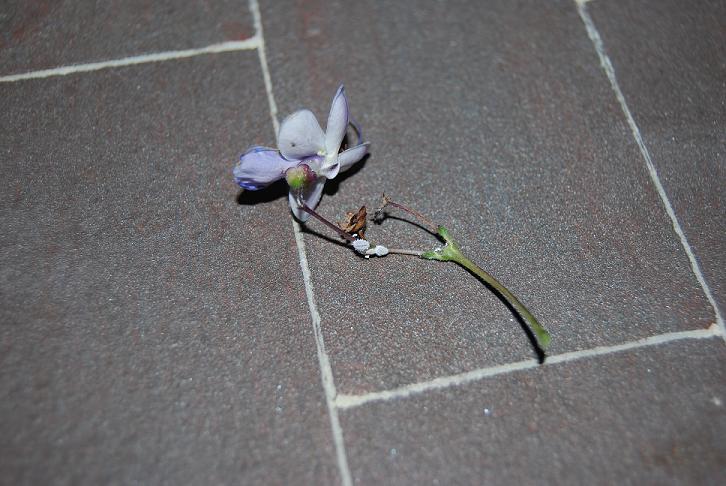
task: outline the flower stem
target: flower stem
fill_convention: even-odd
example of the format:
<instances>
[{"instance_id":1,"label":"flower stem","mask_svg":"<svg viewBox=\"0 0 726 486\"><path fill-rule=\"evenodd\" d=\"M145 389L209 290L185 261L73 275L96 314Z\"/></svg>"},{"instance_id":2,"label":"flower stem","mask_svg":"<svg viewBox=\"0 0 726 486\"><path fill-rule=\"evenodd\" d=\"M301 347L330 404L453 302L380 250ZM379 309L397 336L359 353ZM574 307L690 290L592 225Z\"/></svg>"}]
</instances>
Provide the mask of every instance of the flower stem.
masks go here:
<instances>
[{"instance_id":1,"label":"flower stem","mask_svg":"<svg viewBox=\"0 0 726 486\"><path fill-rule=\"evenodd\" d=\"M392 254L398 254L415 256L420 257L422 256L424 252L420 251L390 248L389 247L388 252Z\"/></svg>"},{"instance_id":2,"label":"flower stem","mask_svg":"<svg viewBox=\"0 0 726 486\"><path fill-rule=\"evenodd\" d=\"M550 335L534 316L519 300L516 296L490 274L477 265L465 256L463 254L445 227L441 226L438 229L438 235L442 237L446 243L445 247L440 249L424 252L420 257L424 259L455 262L475 275L484 282L493 288L522 318L529 326L536 337L537 343L541 350L545 350L550 342Z\"/></svg>"},{"instance_id":3,"label":"flower stem","mask_svg":"<svg viewBox=\"0 0 726 486\"><path fill-rule=\"evenodd\" d=\"M337 226L326 219L309 207L305 203L300 204L301 209L311 215L330 228L336 232L342 237L348 241L353 243L357 239L350 235Z\"/></svg>"},{"instance_id":4,"label":"flower stem","mask_svg":"<svg viewBox=\"0 0 726 486\"><path fill-rule=\"evenodd\" d=\"M392 206L402 210L412 215L422 223L430 231L435 234L438 232L438 226L432 222L422 214L417 211L395 202L383 193L384 204L379 211L381 211L387 206Z\"/></svg>"},{"instance_id":5,"label":"flower stem","mask_svg":"<svg viewBox=\"0 0 726 486\"><path fill-rule=\"evenodd\" d=\"M502 295L511 306L515 309L531 328L535 335L539 345L543 350L546 349L550 341L550 335L543 326L542 327L534 316L519 300L516 296L490 274L474 263L460 252L460 256L453 261L471 272L493 288Z\"/></svg>"}]
</instances>

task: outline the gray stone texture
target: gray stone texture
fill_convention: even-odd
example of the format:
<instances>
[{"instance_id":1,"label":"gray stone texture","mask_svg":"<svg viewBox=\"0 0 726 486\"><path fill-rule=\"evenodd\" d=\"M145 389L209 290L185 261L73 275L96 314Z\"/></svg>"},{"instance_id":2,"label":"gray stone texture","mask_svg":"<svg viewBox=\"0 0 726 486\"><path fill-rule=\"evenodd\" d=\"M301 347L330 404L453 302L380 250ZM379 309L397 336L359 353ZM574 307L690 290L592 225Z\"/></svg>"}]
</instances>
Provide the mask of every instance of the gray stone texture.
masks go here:
<instances>
[{"instance_id":1,"label":"gray stone texture","mask_svg":"<svg viewBox=\"0 0 726 486\"><path fill-rule=\"evenodd\" d=\"M0 85L0 228L0 484L341 484L340 474L284 182L260 192L240 192L230 170L247 146L275 144L258 52L216 54ZM323 125L336 87L345 82L353 115L373 145L369 158L328 185L319 212L334 220L365 203L373 212L383 191L448 226L467 254L514 291L552 333L551 355L710 326L716 318L690 266L572 0L334 1L260 1L272 86L281 117L303 106L313 108ZM509 373L456 387L339 411L351 474L359 484L721 484L726 480L725 345L720 337L682 341ZM519 324L500 300L457 266L398 256L367 260L357 257L322 226L311 220L304 237L324 337L338 392L357 394L531 358L535 354ZM718 301L724 300L724 44L724 2L593 0L588 6L669 196ZM248 2L54 2L13 0L0 7L0 75L245 39L255 35ZM439 244L433 236L399 218L368 229L371 240L394 247L424 250Z\"/></svg>"},{"instance_id":2,"label":"gray stone texture","mask_svg":"<svg viewBox=\"0 0 726 486\"><path fill-rule=\"evenodd\" d=\"M726 1L685 2L676 0L657 0L635 1L596 1L587 6L605 42L605 46L613 64L621 87L679 220L696 255L705 277L722 311L726 306L726 226L726 193L724 186L726 179Z\"/></svg>"},{"instance_id":3,"label":"gray stone texture","mask_svg":"<svg viewBox=\"0 0 726 486\"><path fill-rule=\"evenodd\" d=\"M0 484L220 484L225 483L336 484L338 476L312 330L286 199L239 205L231 168L244 143L267 142L273 135L256 52L225 54L0 85L2 166L5 184L0 203Z\"/></svg>"},{"instance_id":4,"label":"gray stone texture","mask_svg":"<svg viewBox=\"0 0 726 486\"><path fill-rule=\"evenodd\" d=\"M171 0L125 0L90 1L5 0L0 8L0 74L6 75L73 64L100 61L162 51L198 48L219 42L242 40L254 36L254 29L247 2L235 0L220 0L200 2L186 2Z\"/></svg>"},{"instance_id":5,"label":"gray stone texture","mask_svg":"<svg viewBox=\"0 0 726 486\"><path fill-rule=\"evenodd\" d=\"M560 485L599 484L722 484L726 478L726 407L726 367L726 348L722 339L716 338L641 349L493 377L461 387L437 391L399 401L371 403L342 414L353 476L358 484L457 484L465 485L555 484Z\"/></svg>"},{"instance_id":6,"label":"gray stone texture","mask_svg":"<svg viewBox=\"0 0 726 486\"><path fill-rule=\"evenodd\" d=\"M695 278L572 1L499 1L489 2L367 2L345 3L313 2L304 6L288 2L264 2L262 8L273 87L281 114L288 114L307 102L324 122L331 98L339 81L347 85L352 113L372 143L371 156L349 177L330 185L318 209L328 217L342 219L344 212L364 204L375 208L383 191L448 226L470 257L509 286L552 333L552 353L612 344L663 332L708 327L715 318ZM534 356L526 337L506 307L477 281L455 266L394 256L378 261L365 261L315 235L305 237L325 336L339 390L349 393L377 390ZM390 246L426 250L437 244L434 238L413 226L390 220L368 231L369 238ZM327 230L312 222L309 229L322 233Z\"/></svg>"}]
</instances>

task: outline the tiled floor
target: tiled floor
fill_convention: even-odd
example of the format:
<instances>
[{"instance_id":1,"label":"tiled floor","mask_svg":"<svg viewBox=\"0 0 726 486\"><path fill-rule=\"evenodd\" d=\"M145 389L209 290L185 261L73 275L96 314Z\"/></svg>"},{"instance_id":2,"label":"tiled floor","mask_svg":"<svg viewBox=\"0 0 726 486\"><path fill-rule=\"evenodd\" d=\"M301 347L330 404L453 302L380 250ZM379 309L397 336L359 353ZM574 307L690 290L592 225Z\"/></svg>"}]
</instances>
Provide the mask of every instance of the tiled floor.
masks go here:
<instances>
[{"instance_id":1,"label":"tiled floor","mask_svg":"<svg viewBox=\"0 0 726 486\"><path fill-rule=\"evenodd\" d=\"M0 163L6 179L0 215L0 484L444 484L719 483L726 480L726 337L720 309L725 300L726 58L725 3L669 0L360 2L254 0L241 2L19 2L0 7ZM545 365L539 365L522 329L501 302L457 266L396 256L364 261L331 239L315 221L301 228L290 219L284 187L241 195L230 175L235 159L250 144L274 145L277 119L305 105L323 117L338 83L345 82L353 114L372 143L370 158L328 186L318 211L334 220L363 204L375 208L383 191L446 223L469 254L513 290L550 330L553 340ZM373 240L424 250L436 244L432 236L398 219L368 229Z\"/></svg>"}]
</instances>

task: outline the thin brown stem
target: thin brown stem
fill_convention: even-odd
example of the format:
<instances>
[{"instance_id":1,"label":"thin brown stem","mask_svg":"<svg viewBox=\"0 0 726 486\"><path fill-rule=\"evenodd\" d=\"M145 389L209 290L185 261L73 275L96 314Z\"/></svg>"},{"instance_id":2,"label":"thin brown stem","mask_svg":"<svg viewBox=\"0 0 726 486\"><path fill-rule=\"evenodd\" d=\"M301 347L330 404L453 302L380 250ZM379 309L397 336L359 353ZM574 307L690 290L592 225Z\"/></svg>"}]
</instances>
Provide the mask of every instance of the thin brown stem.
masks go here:
<instances>
[{"instance_id":1,"label":"thin brown stem","mask_svg":"<svg viewBox=\"0 0 726 486\"><path fill-rule=\"evenodd\" d=\"M428 230L437 235L438 229L438 225L435 224L418 211L411 209L401 204L395 202L388 197L384 194L383 196L384 200L384 204L382 209L389 205L395 207L404 211L412 215L427 227Z\"/></svg>"},{"instance_id":2,"label":"thin brown stem","mask_svg":"<svg viewBox=\"0 0 726 486\"><path fill-rule=\"evenodd\" d=\"M357 239L350 235L334 224L327 220L305 204L304 203L300 205L301 209L308 213L333 230L348 241L352 243Z\"/></svg>"}]
</instances>

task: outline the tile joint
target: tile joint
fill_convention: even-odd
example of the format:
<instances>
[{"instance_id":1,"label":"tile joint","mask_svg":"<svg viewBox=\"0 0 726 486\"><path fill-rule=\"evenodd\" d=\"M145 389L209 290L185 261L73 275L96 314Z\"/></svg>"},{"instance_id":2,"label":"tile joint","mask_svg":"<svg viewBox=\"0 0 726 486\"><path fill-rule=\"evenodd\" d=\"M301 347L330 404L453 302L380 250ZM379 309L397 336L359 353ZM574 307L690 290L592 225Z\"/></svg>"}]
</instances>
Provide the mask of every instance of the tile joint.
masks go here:
<instances>
[{"instance_id":1,"label":"tile joint","mask_svg":"<svg viewBox=\"0 0 726 486\"><path fill-rule=\"evenodd\" d=\"M291 215L294 234L313 328L322 383L325 395L335 449L338 468L343 486L352 486L353 481L348 464L342 429L339 419L338 408L334 405L337 394L332 369L325 346L321 325L321 319L316 304L309 266L307 259L303 235L300 225ZM257 49L267 95L270 115L276 137L279 132L279 122L277 116L277 107L274 96L267 60L263 29L258 0L249 0L249 7L252 12L258 45Z\"/></svg>"},{"instance_id":2,"label":"tile joint","mask_svg":"<svg viewBox=\"0 0 726 486\"><path fill-rule=\"evenodd\" d=\"M214 44L205 47L192 49L159 52L91 63L77 64L4 76L0 76L0 82L14 82L33 79L39 79L58 76L64 76L79 73L96 71L106 69L187 58L209 54L258 49L260 38L256 35L250 38L239 41L231 41Z\"/></svg>"},{"instance_id":3,"label":"tile joint","mask_svg":"<svg viewBox=\"0 0 726 486\"><path fill-rule=\"evenodd\" d=\"M536 359L532 359L490 367L486 367L458 374L440 377L425 381L406 385L397 388L358 395L339 394L336 399L335 404L338 409L344 410L375 402L402 399L421 394L430 391L459 386L487 378L519 371L543 368L562 363L611 354L689 339L707 339L721 336L719 325L714 323L709 328L695 330L666 333L610 346L600 346L588 349L569 352L556 355L548 356L544 364L540 364Z\"/></svg>"},{"instance_id":4,"label":"tile joint","mask_svg":"<svg viewBox=\"0 0 726 486\"><path fill-rule=\"evenodd\" d=\"M580 0L575 0L580 18L584 24L588 35L600 60L600 64L608 79L612 89L618 101L645 163L652 182L671 221L673 229L679 239L689 261L692 270L705 296L713 310L720 335L726 340L726 327L718 305L703 275L696 257L679 222L658 174L648 149L645 144L640 131L630 110L617 80L613 64L607 54L601 37L587 9L587 2Z\"/></svg>"}]
</instances>

